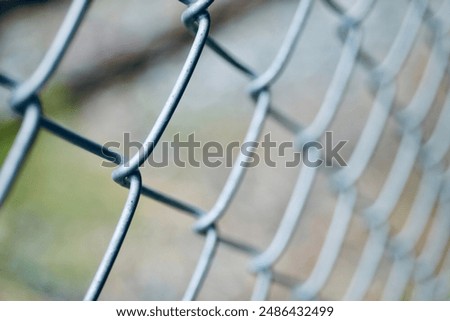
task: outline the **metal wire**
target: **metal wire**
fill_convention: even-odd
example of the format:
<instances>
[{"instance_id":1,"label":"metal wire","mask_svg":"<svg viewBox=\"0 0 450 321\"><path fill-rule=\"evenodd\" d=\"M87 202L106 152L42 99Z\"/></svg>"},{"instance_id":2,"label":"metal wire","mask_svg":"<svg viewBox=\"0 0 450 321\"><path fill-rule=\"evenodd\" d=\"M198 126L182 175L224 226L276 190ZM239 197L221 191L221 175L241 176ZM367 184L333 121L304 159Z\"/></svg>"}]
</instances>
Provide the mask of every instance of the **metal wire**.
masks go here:
<instances>
[{"instance_id":1,"label":"metal wire","mask_svg":"<svg viewBox=\"0 0 450 321\"><path fill-rule=\"evenodd\" d=\"M4 74L0 74L0 85L11 92L10 108L22 117L21 127L0 171L0 206L4 204L39 130L44 129L66 141L118 165L112 174L113 180L129 190L128 197L108 247L84 299L97 301L107 280L131 223L141 195L188 214L195 219L194 232L204 236L204 247L183 299L195 300L214 261L218 246L227 246L248 256L251 271L257 275L252 300L267 300L272 284L278 283L291 289L293 299L318 299L331 275L344 245L352 217L358 214L367 222L368 238L352 279L343 299L364 299L372 283L382 258L388 257L393 264L382 294L383 299L398 300L403 298L409 287L413 288L412 299L440 299L448 297L450 278L450 256L448 252L450 233L450 170L446 165L445 157L449 148L450 93L448 92L438 120L429 138L425 139L422 126L448 73L450 0L443 0L439 9L433 12L427 0L410 0L402 23L386 57L378 62L363 45L364 23L376 4L376 0L358 0L348 10L335 0L322 0L328 10L339 18L341 23L338 33L342 41L342 51L331 82L314 119L309 124L299 124L274 106L270 90L289 65L289 61L307 26L312 7L321 4L317 1L307 0L300 1L284 40L272 61L264 71L258 72L236 57L208 35L212 21L207 9L214 4L213 0L180 1L188 6L182 15L182 22L194 36L189 53L167 100L144 142L141 150L128 160L116 153L44 116L39 97L41 90L55 73L87 11L91 0L74 0L54 40L41 62L29 78L19 82ZM270 116L291 132L298 145L320 139L329 128L340 106L355 68L362 65L369 78L367 88L374 97L371 111L346 167L325 173L338 200L328 231L310 276L300 282L276 271L277 262L289 246L292 238L302 221L303 212L320 169L304 165L299 168L299 175L283 216L269 246L264 249L256 249L242 242L220 235L217 228L239 190L247 168L241 165L249 156L239 155L219 196L211 209L205 210L143 185L139 168L149 158L175 113L203 51L207 46L231 66L249 78L247 91L256 105L244 141L257 141L266 121ZM389 119L394 120L401 134L401 141L379 196L362 209L356 205L364 196L357 185L377 148ZM423 27L431 36L431 50L426 68L415 94L407 106L403 106L396 100L398 77ZM415 167L423 173L405 225L398 231L393 232L389 220ZM431 226L423 247L417 253L416 246L423 234L429 221Z\"/></svg>"}]
</instances>

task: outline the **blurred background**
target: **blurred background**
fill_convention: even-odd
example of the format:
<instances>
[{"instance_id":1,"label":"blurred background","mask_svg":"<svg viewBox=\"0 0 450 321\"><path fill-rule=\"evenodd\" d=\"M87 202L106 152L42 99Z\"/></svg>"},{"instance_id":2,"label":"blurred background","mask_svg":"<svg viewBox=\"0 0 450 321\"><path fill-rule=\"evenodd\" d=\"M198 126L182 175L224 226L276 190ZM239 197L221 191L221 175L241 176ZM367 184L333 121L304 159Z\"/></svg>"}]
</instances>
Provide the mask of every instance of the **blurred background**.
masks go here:
<instances>
[{"instance_id":1,"label":"blurred background","mask_svg":"<svg viewBox=\"0 0 450 321\"><path fill-rule=\"evenodd\" d=\"M42 130L21 173L0 214L0 300L77 300L83 297L107 246L128 192L111 180L112 169L100 166L103 161ZM122 142L124 133L130 133L132 140L142 141L153 125L177 77L193 39L181 23L180 16L185 7L181 2L164 0L142 1L97 0L93 3L60 68L41 95L45 114L71 129L101 144L112 141ZM106 300L174 300L182 297L203 246L203 238L192 231L193 218L142 196L127 237L101 297ZM242 141L255 108L245 89L250 81L206 48L185 94L162 140L171 141L177 132L184 138L195 132L197 140L221 142ZM275 105L301 124L308 124L314 119L329 85L343 47L336 33L340 20L322 1L316 1L291 62L272 90ZM293 0L221 0L211 5L212 36L237 56L259 71L264 71L271 62L280 46L298 2ZM249 169L238 194L220 224L220 232L264 250L270 242L286 208L299 168L261 166ZM71 1L42 1L0 1L0 70L16 79L25 80L39 63L60 25ZM336 196L329 185L327 173L321 170L291 245L276 266L277 270L299 281L305 279L314 267L336 204ZM205 209L211 208L220 192L230 171L227 167L180 168L171 163L167 168L142 168L143 183ZM218 253L198 299L247 300L250 296L256 278L248 270L249 256L219 245ZM357 64L342 104L331 127L336 139L349 140L341 152L347 160L365 124L373 102L367 71ZM409 1L379 0L364 24L364 47L378 62L386 55L404 16ZM341 298L353 275L367 237L364 219L354 214L343 249L331 278L320 295L328 300ZM395 122L390 120L368 169L358 183L358 188L366 199L375 199L391 166L400 138ZM429 31L423 26L409 58L399 77L397 99L399 107L406 105L414 94L429 56ZM8 108L8 91L0 88L0 164L5 157L20 125L20 120ZM391 221L394 233L402 227L415 197L420 174L414 170ZM387 255L383 260L366 299L378 299L387 277L391 262ZM424 125L425 136L433 128L448 89L448 74ZM276 141L292 141L294 137L277 123L268 118L262 136L270 132ZM274 283L270 295L271 299L290 299L290 289ZM348 6L355 1L341 1Z\"/></svg>"}]
</instances>

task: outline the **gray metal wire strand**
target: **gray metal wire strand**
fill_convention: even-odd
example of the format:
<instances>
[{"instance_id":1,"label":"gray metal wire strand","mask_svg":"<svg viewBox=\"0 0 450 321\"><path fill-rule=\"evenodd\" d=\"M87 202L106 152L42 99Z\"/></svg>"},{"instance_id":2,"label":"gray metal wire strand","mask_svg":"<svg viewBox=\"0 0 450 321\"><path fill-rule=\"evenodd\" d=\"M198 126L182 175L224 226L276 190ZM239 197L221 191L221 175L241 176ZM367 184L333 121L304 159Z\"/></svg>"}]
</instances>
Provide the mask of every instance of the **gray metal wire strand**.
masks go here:
<instances>
[{"instance_id":1,"label":"gray metal wire strand","mask_svg":"<svg viewBox=\"0 0 450 321\"><path fill-rule=\"evenodd\" d=\"M140 172L136 172L129 179L130 190L121 215L107 249L89 288L85 295L84 300L97 300L103 288L110 273L121 248L137 207L140 196L140 191L142 183Z\"/></svg>"},{"instance_id":2,"label":"gray metal wire strand","mask_svg":"<svg viewBox=\"0 0 450 321\"><path fill-rule=\"evenodd\" d=\"M24 162L35 140L38 133L40 122L40 117L42 110L41 104L36 96L23 111L15 111L22 114L23 120L19 130L11 147L0 169L0 208L1 208L9 193ZM17 85L16 81L0 73L0 85L10 90L14 90Z\"/></svg>"},{"instance_id":3,"label":"gray metal wire strand","mask_svg":"<svg viewBox=\"0 0 450 321\"><path fill-rule=\"evenodd\" d=\"M307 0L302 0L299 4L286 36L275 58L265 72L253 80L249 86L249 91L252 95L257 97L257 107L247 134L244 140L245 142L252 141L256 141L262 129L270 103L270 97L265 88L279 76L288 61L300 35L311 7L311 1ZM249 156L240 154L234 165L223 191L214 206L208 214L197 221L194 227L195 231L201 231L217 221L224 213L235 193L236 192L245 171L244 167L240 164L244 163Z\"/></svg>"},{"instance_id":4,"label":"gray metal wire strand","mask_svg":"<svg viewBox=\"0 0 450 321\"><path fill-rule=\"evenodd\" d=\"M183 301L188 301L195 300L199 292L209 270L211 266L218 244L219 240L218 235L216 228L212 225L206 233L206 237L204 243L204 247L202 252L200 256L194 273L193 274L185 293L183 297Z\"/></svg>"},{"instance_id":5,"label":"gray metal wire strand","mask_svg":"<svg viewBox=\"0 0 450 321\"><path fill-rule=\"evenodd\" d=\"M12 97L11 104L14 108L18 109L23 107L27 100L40 91L45 84L56 70L78 29L91 1L92 0L74 0L71 5L61 26L53 42L39 65L33 74L17 88Z\"/></svg>"},{"instance_id":6,"label":"gray metal wire strand","mask_svg":"<svg viewBox=\"0 0 450 321\"><path fill-rule=\"evenodd\" d=\"M192 75L205 45L209 30L210 24L210 19L208 14L203 13L199 18L199 27L195 38L192 44L191 49L182 68L178 78L166 102L147 137L143 143L141 150L136 153L131 159L113 171L113 179L117 182L124 180L129 175L138 169L138 168L150 155L161 137L177 107Z\"/></svg>"}]
</instances>

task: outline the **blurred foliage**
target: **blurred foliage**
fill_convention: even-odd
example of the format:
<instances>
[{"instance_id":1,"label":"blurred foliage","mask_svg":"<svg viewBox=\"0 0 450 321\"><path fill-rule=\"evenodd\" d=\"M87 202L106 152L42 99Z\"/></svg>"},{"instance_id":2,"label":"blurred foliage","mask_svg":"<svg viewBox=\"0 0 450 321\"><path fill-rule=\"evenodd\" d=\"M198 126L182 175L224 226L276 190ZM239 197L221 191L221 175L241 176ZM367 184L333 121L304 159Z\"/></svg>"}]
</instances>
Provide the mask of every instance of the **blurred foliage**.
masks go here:
<instances>
[{"instance_id":1,"label":"blurred foliage","mask_svg":"<svg viewBox=\"0 0 450 321\"><path fill-rule=\"evenodd\" d=\"M26 5L38 4L47 2L50 0L1 0L0 3L0 15L6 13L11 10L15 8L22 7Z\"/></svg>"},{"instance_id":2,"label":"blurred foliage","mask_svg":"<svg viewBox=\"0 0 450 321\"><path fill-rule=\"evenodd\" d=\"M9 197L0 212L0 299L80 299L84 292L102 255L101 251L105 246L112 232L112 227L119 215L125 192L111 183L109 171L99 170L101 160L86 153L80 153L79 149L41 130ZM76 110L69 91L61 85L55 85L45 91L41 97L45 113L59 122L69 126L76 121ZM0 122L0 163L4 160L20 125L20 119ZM92 247L91 242L97 242L98 246ZM100 193L103 189L108 192Z\"/></svg>"}]
</instances>

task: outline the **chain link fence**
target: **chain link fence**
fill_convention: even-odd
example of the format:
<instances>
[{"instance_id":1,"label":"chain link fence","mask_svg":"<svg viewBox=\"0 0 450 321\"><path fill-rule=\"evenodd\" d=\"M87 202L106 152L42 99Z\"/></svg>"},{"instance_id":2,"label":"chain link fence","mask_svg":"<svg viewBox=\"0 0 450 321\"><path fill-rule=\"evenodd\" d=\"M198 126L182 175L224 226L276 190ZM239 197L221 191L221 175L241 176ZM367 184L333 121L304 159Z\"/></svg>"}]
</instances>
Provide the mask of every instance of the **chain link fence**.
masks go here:
<instances>
[{"instance_id":1,"label":"chain link fence","mask_svg":"<svg viewBox=\"0 0 450 321\"><path fill-rule=\"evenodd\" d=\"M219 247L227 247L248 257L249 269L256 277L251 299L266 300L273 286L280 285L288 289L292 299L308 300L328 298L323 292L346 244L352 222L358 218L364 221L366 234L359 260L341 296L334 299L360 300L365 298L383 263L390 267L379 297L386 300L415 299L447 299L449 294L450 270L449 240L450 232L450 180L448 168L450 105L448 82L449 31L450 1L407 0L401 24L383 60L374 57L370 48L365 47L363 38L367 17L376 9L378 0L357 0L346 6L334 0L300 0L279 49L265 70L259 71L253 69L250 62L242 61L209 35L212 21L208 10L216 4L213 0L182 1L187 7L180 18L193 37L190 49L171 92L138 152L128 159L109 148L67 128L45 115L39 94L56 72L89 9L91 1L74 0L52 43L35 71L25 80L14 79L5 73L0 73L0 85L10 91L9 107L22 118L21 126L3 163L0 174L0 206L4 203L40 131L44 130L83 150L118 165L112 173L112 180L128 190L128 195L114 233L84 298L89 301L98 299L118 256L141 197L146 197L188 214L195 220L193 231L203 237L204 245L184 294L183 300L196 300L209 274ZM239 154L214 205L206 210L145 184L145 176L141 177L141 167L153 153L181 101L203 52L207 48L248 79L247 93L254 104L253 114L243 142L258 141L269 118L286 129L298 146L322 139L343 107L344 96L352 88L349 84L357 68L366 76L365 88L372 97L372 106L345 166L328 168L299 165L297 179L275 232L267 246L257 248L219 231L222 222L237 195L249 169L240 165L249 159L249 155ZM287 69L295 50L307 29L312 8L320 6L340 21L336 34L341 43L341 52L329 86L311 122L298 122L277 105L271 91ZM277 270L277 264L289 248L296 231L306 223L302 219L311 209L306 205L315 192L314 185L323 176L336 201L324 239L311 270L305 278L285 274ZM398 99L402 71L409 67L406 63L417 41L425 41L429 47L426 64L414 94L406 103ZM361 186L361 181L376 154L384 154L385 159L393 160L384 174L378 194L371 198ZM415 174L418 178L417 187L400 227L394 226L392 220L404 192ZM395 136L386 139L399 142L392 154L379 146L389 122L395 125ZM437 115L430 131L424 124L431 115ZM425 32L427 37L419 37L419 32ZM349 127L355 121L347 119Z\"/></svg>"}]
</instances>

